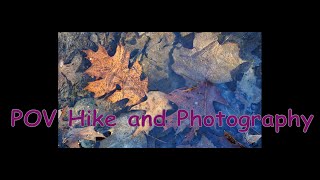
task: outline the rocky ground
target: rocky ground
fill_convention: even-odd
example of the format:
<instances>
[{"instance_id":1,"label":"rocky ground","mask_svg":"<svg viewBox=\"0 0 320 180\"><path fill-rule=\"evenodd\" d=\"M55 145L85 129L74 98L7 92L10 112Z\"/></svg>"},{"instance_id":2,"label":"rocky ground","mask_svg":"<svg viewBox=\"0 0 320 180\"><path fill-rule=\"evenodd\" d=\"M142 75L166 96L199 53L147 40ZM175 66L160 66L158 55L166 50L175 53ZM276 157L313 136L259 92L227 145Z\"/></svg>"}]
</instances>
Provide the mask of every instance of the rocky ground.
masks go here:
<instances>
[{"instance_id":1,"label":"rocky ground","mask_svg":"<svg viewBox=\"0 0 320 180\"><path fill-rule=\"evenodd\" d=\"M126 120L132 113L125 106L125 102L111 103L102 98L94 98L92 93L83 89L94 79L83 72L91 66L90 61L85 58L85 54L82 50L91 49L97 52L98 44L104 46L110 56L114 55L118 44L124 45L125 49L130 52L130 62L139 61L143 69L143 75L149 79L148 91L160 91L164 93L169 93L178 88L191 87L202 81L208 81L215 84L219 89L222 95L231 106L227 106L217 103L213 104L216 111L220 110L227 114L261 114L261 33L253 32L224 32L220 33L194 32L88 32L60 32L58 36L58 94L59 110L67 107L77 113L81 110L98 109L100 114L113 114L117 116L117 126L111 130L107 127L98 127L94 129L108 137L101 141L80 140L80 145L85 148L96 147L106 148L113 147L146 147L155 148L196 147L206 147L208 141L213 144L209 147L221 148L230 146L219 141L220 137L224 136L223 132L227 131L240 143L247 147L261 147L261 139L253 143L248 142L248 137L261 134L261 123L257 123L248 133L238 133L238 127L231 128L226 126L215 130L204 127L200 128L197 136L187 145L181 143L182 139L187 132L187 129L177 134L172 128L165 131L161 128L156 127L151 130L148 135L142 134L135 138L130 138L135 128L128 125ZM64 143L64 139L70 130L68 126L63 130L59 127L59 147L67 147ZM219 59L228 59L224 62L220 62ZM59 124L67 122L65 118ZM134 113L144 113L139 110ZM79 124L72 128L79 128Z\"/></svg>"}]
</instances>

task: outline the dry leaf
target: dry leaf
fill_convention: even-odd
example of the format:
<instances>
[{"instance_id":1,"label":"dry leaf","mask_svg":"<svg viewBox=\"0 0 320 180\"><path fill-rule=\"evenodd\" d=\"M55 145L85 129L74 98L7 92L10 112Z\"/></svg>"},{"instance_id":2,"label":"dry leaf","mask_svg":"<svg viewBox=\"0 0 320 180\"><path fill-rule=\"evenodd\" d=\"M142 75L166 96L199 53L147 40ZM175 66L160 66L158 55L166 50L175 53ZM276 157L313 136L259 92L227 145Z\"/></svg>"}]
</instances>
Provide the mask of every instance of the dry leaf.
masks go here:
<instances>
[{"instance_id":1,"label":"dry leaf","mask_svg":"<svg viewBox=\"0 0 320 180\"><path fill-rule=\"evenodd\" d=\"M194 48L192 49L183 48L183 47L175 49L173 53L174 61L175 62L172 66L172 69L178 74L184 76L188 80L193 80L188 83L194 84L203 81L207 80L213 83L221 83L228 82L232 80L230 72L244 61L239 57L239 48L237 44L233 43L226 43L222 45L219 44L217 36L217 33L196 33L194 41Z\"/></svg>"},{"instance_id":2,"label":"dry leaf","mask_svg":"<svg viewBox=\"0 0 320 180\"><path fill-rule=\"evenodd\" d=\"M148 99L145 101L137 105L132 107L131 110L145 110L147 115L151 115L152 119L153 118L157 115L158 115L162 114L163 110L168 110L172 108L167 98L166 99L166 94L163 93L159 91L150 91L147 95ZM149 122L147 120L145 126L141 126L137 127L137 128L133 135L134 137L141 133L141 132L145 132L147 134L152 129L154 125L150 126ZM140 118L140 123L138 124L141 124L141 120Z\"/></svg>"},{"instance_id":3,"label":"dry leaf","mask_svg":"<svg viewBox=\"0 0 320 180\"><path fill-rule=\"evenodd\" d=\"M68 147L73 148L80 148L79 144L79 140L83 139L88 140L96 141L97 136L98 137L100 138L104 138L106 137L102 134L94 130L94 126L87 126L89 127L81 128L74 128L69 131L65 138L66 138L66 142L65 143Z\"/></svg>"},{"instance_id":4,"label":"dry leaf","mask_svg":"<svg viewBox=\"0 0 320 180\"><path fill-rule=\"evenodd\" d=\"M92 66L85 71L88 75L96 77L98 80L89 83L85 89L94 93L96 98L104 95L116 89L116 85L120 86L122 90L117 90L110 96L107 99L112 102L116 102L126 98L128 98L127 106L133 105L137 103L146 95L148 82L147 78L141 81L140 78L142 70L141 65L136 61L130 69L128 68L130 53L126 51L122 45L119 45L114 56L110 57L107 52L103 46L99 45L99 48L97 52L90 50L83 50L87 55L87 59L91 60Z\"/></svg>"},{"instance_id":5,"label":"dry leaf","mask_svg":"<svg viewBox=\"0 0 320 180\"><path fill-rule=\"evenodd\" d=\"M215 115L215 111L213 105L213 101L215 101L223 104L227 104L226 100L223 98L217 88L212 84L208 82L203 82L199 86L191 88L185 90L179 89L174 90L174 91L167 95L168 99L173 102L181 109L188 111L190 117L190 111L193 110L195 114L199 114L200 116L205 115ZM167 129L171 127L177 128L177 113L173 113L167 118L168 122L164 128ZM198 123L195 123L190 132L185 136L185 141L191 140L194 136L199 128Z\"/></svg>"}]
</instances>

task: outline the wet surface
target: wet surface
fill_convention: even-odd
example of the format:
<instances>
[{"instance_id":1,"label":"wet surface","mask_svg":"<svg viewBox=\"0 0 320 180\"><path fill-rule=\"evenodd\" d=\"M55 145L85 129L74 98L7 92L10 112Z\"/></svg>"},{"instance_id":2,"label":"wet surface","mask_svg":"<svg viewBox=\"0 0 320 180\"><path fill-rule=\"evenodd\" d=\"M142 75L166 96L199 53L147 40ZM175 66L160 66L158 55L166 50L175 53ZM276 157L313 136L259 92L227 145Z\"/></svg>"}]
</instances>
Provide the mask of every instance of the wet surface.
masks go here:
<instances>
[{"instance_id":1,"label":"wet surface","mask_svg":"<svg viewBox=\"0 0 320 180\"><path fill-rule=\"evenodd\" d=\"M155 127L148 133L141 133L138 137L132 138L135 127L130 127L127 123L127 119L131 113L142 114L146 111L130 111L130 107L126 107L126 99L113 103L106 101L106 96L99 98L94 98L94 94L83 89L96 78L88 76L84 71L92 65L82 50L93 49L95 52L98 48L98 44L104 46L110 56L114 56L118 44L122 44L130 54L129 67L137 60L141 65L143 73L141 79L148 77L148 91L160 91L167 94L179 88L190 88L198 85L204 81L209 81L217 87L222 97L229 103L227 105L212 101L215 112L222 111L225 115L261 114L261 33L253 32L233 32L211 33L177 32L154 33L150 32L123 32L111 33L78 32L76 33L59 33L58 55L58 92L59 110L67 106L73 109L76 113L80 110L98 109L100 114L113 114L117 116L118 127L95 127L96 131L106 134L112 129L113 133L104 139L96 142L83 139L78 141L82 148L113 148L117 147L138 148L162 148L191 147L232 148L238 146L226 140L224 132L228 132L236 141L249 148L261 147L261 138L256 142L252 143L248 142L249 135L262 135L260 121L246 133L239 133L240 126L230 127L226 125L222 127L201 127L191 141L186 144L183 140L192 129L187 126L178 130L171 128L165 130L161 127ZM63 143L64 135L59 129L59 147L66 147ZM169 114L174 112L179 108L172 102L172 109L168 111ZM73 128L79 128L78 124Z\"/></svg>"}]
</instances>

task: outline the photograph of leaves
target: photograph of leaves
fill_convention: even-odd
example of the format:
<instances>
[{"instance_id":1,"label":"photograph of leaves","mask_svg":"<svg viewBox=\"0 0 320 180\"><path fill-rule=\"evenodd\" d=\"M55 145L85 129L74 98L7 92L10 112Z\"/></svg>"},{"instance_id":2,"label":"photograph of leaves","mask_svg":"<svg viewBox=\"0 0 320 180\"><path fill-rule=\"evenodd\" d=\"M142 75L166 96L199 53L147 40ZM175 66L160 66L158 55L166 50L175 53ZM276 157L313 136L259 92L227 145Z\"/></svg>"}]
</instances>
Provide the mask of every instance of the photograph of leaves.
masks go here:
<instances>
[{"instance_id":1,"label":"photograph of leaves","mask_svg":"<svg viewBox=\"0 0 320 180\"><path fill-rule=\"evenodd\" d=\"M261 113L261 85L262 81L261 62L261 32L255 32L58 32L58 101L59 109L58 148L262 148L262 125L259 121L245 133L238 132L240 126L230 127L225 124L221 127L216 126L208 127L196 125L190 127L190 117L183 121L181 125L177 127L177 111L181 109L201 115L214 115L220 111L227 115L249 115ZM104 117L111 114L116 116L114 127L88 124L81 125L80 121L74 121L69 127L68 114L70 110L78 117L84 109L84 117L93 119L93 110ZM133 127L128 124L129 117L135 115L139 116L148 115L152 117L160 114L166 109L165 120L165 126L159 127L146 121L144 126Z\"/></svg>"}]
</instances>

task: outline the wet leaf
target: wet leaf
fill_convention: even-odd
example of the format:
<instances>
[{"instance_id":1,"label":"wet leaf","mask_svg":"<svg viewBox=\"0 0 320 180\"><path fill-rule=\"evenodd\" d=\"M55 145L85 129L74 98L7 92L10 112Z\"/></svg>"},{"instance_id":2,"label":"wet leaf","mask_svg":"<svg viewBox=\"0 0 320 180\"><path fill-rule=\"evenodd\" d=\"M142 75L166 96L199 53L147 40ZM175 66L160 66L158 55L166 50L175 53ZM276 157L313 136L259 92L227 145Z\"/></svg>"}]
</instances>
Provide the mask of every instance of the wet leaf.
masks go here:
<instances>
[{"instance_id":1,"label":"wet leaf","mask_svg":"<svg viewBox=\"0 0 320 180\"><path fill-rule=\"evenodd\" d=\"M150 91L147 95L148 99L144 102L132 107L131 110L144 110L146 111L146 115L151 115L152 119L153 118L157 115L163 114L162 113L163 110L167 110L172 108L165 94L159 91ZM143 132L147 134L154 126L154 124L153 123L151 127L148 121L147 120L145 126L141 126L139 126L136 130L133 135L134 137ZM141 125L141 118L140 121L140 125Z\"/></svg>"},{"instance_id":2,"label":"wet leaf","mask_svg":"<svg viewBox=\"0 0 320 180\"><path fill-rule=\"evenodd\" d=\"M89 127L81 128L74 128L70 130L67 134L65 138L66 138L65 144L69 147L72 148L80 148L79 141L82 140L89 140L96 141L97 136L98 137L100 138L104 138L106 137L102 134L94 130L94 126L87 126Z\"/></svg>"},{"instance_id":3,"label":"wet leaf","mask_svg":"<svg viewBox=\"0 0 320 180\"><path fill-rule=\"evenodd\" d=\"M244 146L235 139L231 134L226 131L225 130L224 135L226 137L224 138L221 138L221 141L225 141L225 139L226 138L232 145L231 147L236 148L245 148L245 146Z\"/></svg>"},{"instance_id":4,"label":"wet leaf","mask_svg":"<svg viewBox=\"0 0 320 180\"><path fill-rule=\"evenodd\" d=\"M149 80L149 90L159 90L166 92L171 92L165 89L175 88L168 85L164 85L167 83L159 83L159 81L164 81L164 80L168 81L170 69L169 71L170 52L173 47L172 43L173 44L175 36L172 32L148 32L142 37L147 37L150 39L146 45L145 50L145 54L139 59L143 68L143 72L145 73Z\"/></svg>"},{"instance_id":5,"label":"wet leaf","mask_svg":"<svg viewBox=\"0 0 320 180\"><path fill-rule=\"evenodd\" d=\"M172 68L177 74L181 75L192 85L207 80L212 83L222 83L232 81L231 72L233 70L244 61L239 57L239 48L237 44L233 43L226 43L222 45L219 44L217 36L217 33L196 33L194 41L194 49L180 48L176 48L173 53L174 61Z\"/></svg>"},{"instance_id":6,"label":"wet leaf","mask_svg":"<svg viewBox=\"0 0 320 180\"><path fill-rule=\"evenodd\" d=\"M64 64L62 60L59 63L59 72L60 72L70 81L73 86L81 80L81 73L77 72L77 71L81 64L82 60L82 58L80 54L79 53L75 55L70 64ZM59 83L59 87L61 86Z\"/></svg>"},{"instance_id":7,"label":"wet leaf","mask_svg":"<svg viewBox=\"0 0 320 180\"><path fill-rule=\"evenodd\" d=\"M146 148L147 146L147 140L144 134L140 134L138 135L134 138L132 138L132 134L135 130L135 127L131 126L128 124L128 120L130 116L135 115L141 116L143 114L142 111L135 111L137 112L132 112L123 114L119 117L116 118L116 126L115 126L108 130L112 134L100 142L100 148Z\"/></svg>"},{"instance_id":8,"label":"wet leaf","mask_svg":"<svg viewBox=\"0 0 320 180\"><path fill-rule=\"evenodd\" d=\"M258 140L263 136L259 134L253 135L252 135L248 133L245 134L245 139L246 139L248 143L253 144L258 142Z\"/></svg>"},{"instance_id":9,"label":"wet leaf","mask_svg":"<svg viewBox=\"0 0 320 180\"><path fill-rule=\"evenodd\" d=\"M215 115L215 111L213 105L213 101L218 102L224 104L228 104L225 100L221 95L219 91L212 83L208 82L204 82L193 88L185 89L177 89L167 95L168 99L176 104L179 108L187 111L190 117L190 111L193 110L194 114L202 116L209 115ZM171 127L178 129L177 122L177 111L167 118L168 122L164 128L167 129ZM194 136L199 128L198 123L195 123L190 132L186 136L184 141L190 141Z\"/></svg>"},{"instance_id":10,"label":"wet leaf","mask_svg":"<svg viewBox=\"0 0 320 180\"><path fill-rule=\"evenodd\" d=\"M190 144L186 145L180 145L176 147L178 148L216 148L216 146L214 146L214 145L208 138L203 135L202 136L200 142L198 142L196 146L191 146Z\"/></svg>"},{"instance_id":11,"label":"wet leaf","mask_svg":"<svg viewBox=\"0 0 320 180\"><path fill-rule=\"evenodd\" d=\"M97 80L89 83L84 89L94 93L96 98L100 97L115 90L115 92L110 96L106 99L112 102L116 102L126 98L130 100L126 104L128 107L137 103L145 96L147 91L148 79L140 80L142 69L137 60L130 69L128 68L129 62L130 53L126 51L122 45L119 45L114 56L110 57L107 52L103 46L99 45L99 48L97 52L90 50L83 50L87 55L87 59L91 60L92 66L85 71L88 75L93 76L97 78ZM117 90L115 89L118 84L121 88L121 90Z\"/></svg>"},{"instance_id":12,"label":"wet leaf","mask_svg":"<svg viewBox=\"0 0 320 180\"><path fill-rule=\"evenodd\" d=\"M259 103L261 100L261 89L256 86L257 77L254 75L254 70L251 66L247 72L245 72L241 80L242 81L237 82L237 87L236 94L238 99L245 105L245 109L253 103Z\"/></svg>"}]
</instances>

